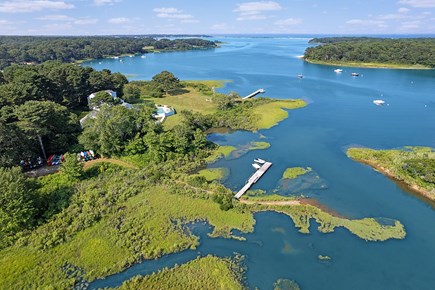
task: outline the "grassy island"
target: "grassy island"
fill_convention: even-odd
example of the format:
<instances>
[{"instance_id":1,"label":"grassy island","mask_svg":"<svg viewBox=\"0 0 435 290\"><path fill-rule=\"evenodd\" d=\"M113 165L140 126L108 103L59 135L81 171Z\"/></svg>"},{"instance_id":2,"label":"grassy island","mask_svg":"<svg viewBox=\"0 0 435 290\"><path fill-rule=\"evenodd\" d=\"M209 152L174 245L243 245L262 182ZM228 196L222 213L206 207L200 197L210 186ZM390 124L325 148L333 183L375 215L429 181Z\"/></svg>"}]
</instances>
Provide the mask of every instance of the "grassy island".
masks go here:
<instances>
[{"instance_id":1,"label":"grassy island","mask_svg":"<svg viewBox=\"0 0 435 290\"><path fill-rule=\"evenodd\" d=\"M399 150L377 150L365 148L352 148L348 149L347 154L350 158L370 166L387 176L403 182L412 190L417 192L432 201L435 201L435 149L428 147L406 147Z\"/></svg>"},{"instance_id":2,"label":"grassy island","mask_svg":"<svg viewBox=\"0 0 435 290\"><path fill-rule=\"evenodd\" d=\"M212 154L205 160L209 163L212 163L216 161L221 158L228 158L231 154L233 151L237 150L237 148L233 146L219 146L217 149L212 152Z\"/></svg>"},{"instance_id":3,"label":"grassy island","mask_svg":"<svg viewBox=\"0 0 435 290\"><path fill-rule=\"evenodd\" d=\"M316 47L307 48L304 55L305 60L310 63L343 66L350 66L376 68L418 69L431 69L435 68L435 62L433 52L435 49L435 39L431 38L411 38L393 39L381 38L359 37L329 37L325 38L313 38L309 43L318 43L323 44Z\"/></svg>"},{"instance_id":4,"label":"grassy island","mask_svg":"<svg viewBox=\"0 0 435 290\"><path fill-rule=\"evenodd\" d=\"M285 179L293 179L312 171L313 170L309 167L305 168L301 167L293 167L291 168L287 168L283 174L282 178Z\"/></svg>"},{"instance_id":5,"label":"grassy island","mask_svg":"<svg viewBox=\"0 0 435 290\"><path fill-rule=\"evenodd\" d=\"M398 220L391 221L391 225L384 225L378 222L375 218L349 219L335 216L316 207L308 204L305 204L303 200L299 201L291 198L287 200L285 198L275 201L271 201L260 196L250 198L245 202L253 212L266 211L275 211L289 216L301 233L309 234L310 219L314 219L319 224L318 231L324 233L328 233L333 232L336 227L343 227L347 229L356 236L367 241L384 241L390 239L401 239L405 238L406 234L404 227Z\"/></svg>"}]
</instances>

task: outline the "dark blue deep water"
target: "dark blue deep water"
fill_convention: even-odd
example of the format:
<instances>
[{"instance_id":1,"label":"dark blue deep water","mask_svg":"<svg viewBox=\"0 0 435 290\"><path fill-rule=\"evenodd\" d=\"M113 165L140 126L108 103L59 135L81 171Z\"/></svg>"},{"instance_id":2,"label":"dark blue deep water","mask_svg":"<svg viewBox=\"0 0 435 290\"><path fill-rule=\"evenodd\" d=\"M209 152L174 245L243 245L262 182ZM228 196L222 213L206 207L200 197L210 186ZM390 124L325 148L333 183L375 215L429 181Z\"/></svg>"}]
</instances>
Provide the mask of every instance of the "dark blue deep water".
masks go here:
<instances>
[{"instance_id":1,"label":"dark blue deep water","mask_svg":"<svg viewBox=\"0 0 435 290\"><path fill-rule=\"evenodd\" d=\"M218 79L231 80L221 92L238 91L242 96L262 87L266 90L266 96L284 99L304 98L309 104L306 108L289 111L289 118L273 128L256 133L242 132L210 135L210 139L223 145L244 145L264 135L271 146L268 150L252 151L236 159L218 161L213 167L228 167L232 172L224 184L235 191L242 186L253 171L250 163L257 157L269 160L274 164L268 172L253 188L271 191L281 186L280 179L285 168L297 166L311 167L313 176L290 186L290 193L301 194L314 198L332 210L350 218L379 217L398 219L405 225L407 236L405 240L392 240L380 243L362 241L342 228L330 234L318 233L314 222L309 235L300 234L287 216L274 213L256 214L257 222L254 233L246 235L247 242L221 239L211 239L203 234L199 251L203 254L211 253L221 256L228 256L235 252L246 255L247 281L251 288L270 289L277 278L285 278L297 281L303 289L435 289L435 214L434 207L377 172L346 157L345 150L350 146L364 146L379 149L390 149L408 145L435 146L435 70L412 70L345 68L342 74L332 72L337 67L308 64L297 58L308 46L308 38L234 38L226 37L218 40L226 42L218 49L201 51L149 54L144 58L138 57L96 60L84 64L99 69L105 68L131 76L131 80L148 79L162 70L169 70L182 79ZM141 267L140 275L171 265L171 258L177 263L196 257L199 253L186 251L160 261L146 262L135 267ZM113 286L132 276L123 274L113 277ZM333 259L328 262L320 262L317 255L328 255ZM375 99L383 99L387 104L379 107L371 103ZM350 72L358 72L360 77L351 77ZM301 79L297 78L298 73L305 76Z\"/></svg>"}]
</instances>

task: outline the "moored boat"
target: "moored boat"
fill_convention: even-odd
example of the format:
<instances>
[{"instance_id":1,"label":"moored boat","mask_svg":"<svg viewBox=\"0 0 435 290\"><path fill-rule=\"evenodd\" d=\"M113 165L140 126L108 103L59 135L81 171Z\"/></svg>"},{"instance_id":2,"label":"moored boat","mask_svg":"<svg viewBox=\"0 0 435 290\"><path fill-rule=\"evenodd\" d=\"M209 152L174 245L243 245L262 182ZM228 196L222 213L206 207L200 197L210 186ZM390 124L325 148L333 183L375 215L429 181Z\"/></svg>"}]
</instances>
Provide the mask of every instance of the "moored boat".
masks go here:
<instances>
[{"instance_id":1,"label":"moored boat","mask_svg":"<svg viewBox=\"0 0 435 290\"><path fill-rule=\"evenodd\" d=\"M259 158L253 160L256 162L262 164L264 164L266 161Z\"/></svg>"},{"instance_id":2,"label":"moored boat","mask_svg":"<svg viewBox=\"0 0 435 290\"><path fill-rule=\"evenodd\" d=\"M372 102L376 105L380 106L385 104L385 101L378 99L379 100L375 100Z\"/></svg>"}]
</instances>

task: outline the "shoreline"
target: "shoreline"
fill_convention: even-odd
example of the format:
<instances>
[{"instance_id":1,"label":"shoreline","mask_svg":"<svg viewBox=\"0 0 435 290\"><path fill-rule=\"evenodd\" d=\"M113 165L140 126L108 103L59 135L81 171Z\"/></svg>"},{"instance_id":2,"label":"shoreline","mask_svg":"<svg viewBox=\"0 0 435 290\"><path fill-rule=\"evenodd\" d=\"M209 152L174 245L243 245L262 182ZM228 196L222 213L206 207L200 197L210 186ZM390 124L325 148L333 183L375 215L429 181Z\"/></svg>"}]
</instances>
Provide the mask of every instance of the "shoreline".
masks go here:
<instances>
[{"instance_id":1,"label":"shoreline","mask_svg":"<svg viewBox=\"0 0 435 290\"><path fill-rule=\"evenodd\" d=\"M430 191L415 184L410 183L404 180L400 179L396 176L390 172L390 170L370 160L358 159L351 158L351 159L361 163L369 166L373 169L388 177L400 186L401 185L413 193L415 193L419 195L419 197L422 197L426 199L431 203L435 203L435 195Z\"/></svg>"},{"instance_id":2,"label":"shoreline","mask_svg":"<svg viewBox=\"0 0 435 290\"><path fill-rule=\"evenodd\" d=\"M311 64L324 65L337 66L346 67L367 68L388 69L392 69L415 70L432 70L435 68L428 67L421 65L408 65L380 63L368 63L346 62L331 62L312 60L308 60L303 57L300 59L302 59L306 62Z\"/></svg>"}]
</instances>

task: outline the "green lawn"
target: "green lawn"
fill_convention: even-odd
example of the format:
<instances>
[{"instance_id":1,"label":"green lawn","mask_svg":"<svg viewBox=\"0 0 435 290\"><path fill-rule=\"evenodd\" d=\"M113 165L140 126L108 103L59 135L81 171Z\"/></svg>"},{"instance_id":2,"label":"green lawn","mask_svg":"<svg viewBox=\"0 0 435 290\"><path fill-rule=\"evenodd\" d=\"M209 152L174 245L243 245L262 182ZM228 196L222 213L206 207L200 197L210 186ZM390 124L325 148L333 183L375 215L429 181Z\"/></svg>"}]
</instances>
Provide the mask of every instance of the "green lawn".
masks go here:
<instances>
[{"instance_id":1,"label":"green lawn","mask_svg":"<svg viewBox=\"0 0 435 290\"><path fill-rule=\"evenodd\" d=\"M168 95L161 98L154 98L148 99L157 104L167 105L173 107L178 113L185 110L196 112L203 114L211 114L217 112L217 106L212 100L212 96L208 96L196 89L189 87L185 87L186 92L181 94L175 95ZM179 123L182 119L180 115L176 114L167 118L164 122L165 129L170 129ZM210 88L214 87L216 88L220 87L224 85L225 81L205 80L207 81L188 81L185 83L193 83L204 84Z\"/></svg>"}]
</instances>

